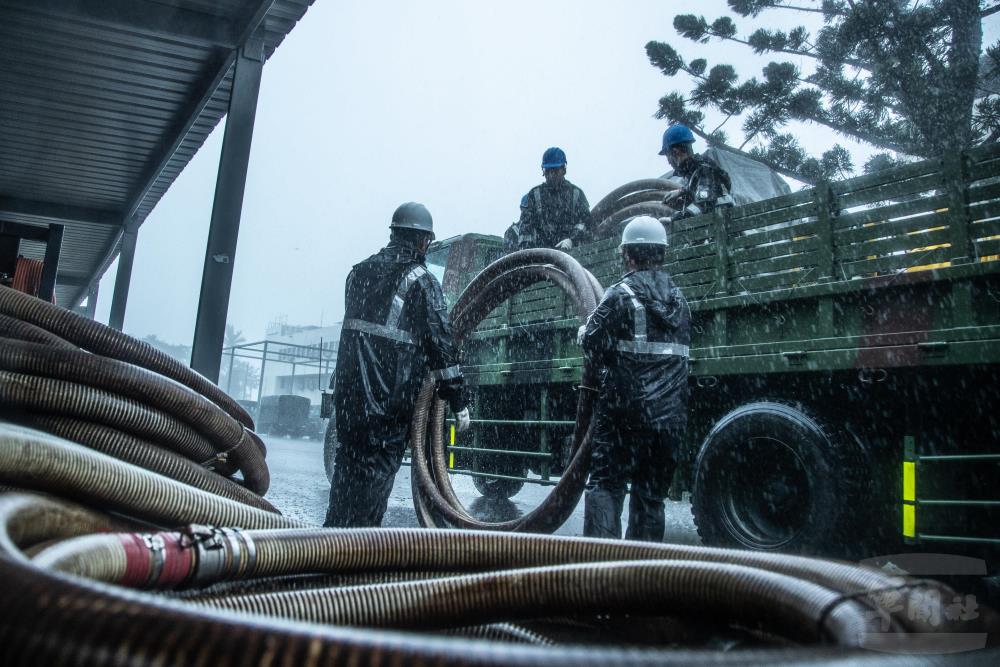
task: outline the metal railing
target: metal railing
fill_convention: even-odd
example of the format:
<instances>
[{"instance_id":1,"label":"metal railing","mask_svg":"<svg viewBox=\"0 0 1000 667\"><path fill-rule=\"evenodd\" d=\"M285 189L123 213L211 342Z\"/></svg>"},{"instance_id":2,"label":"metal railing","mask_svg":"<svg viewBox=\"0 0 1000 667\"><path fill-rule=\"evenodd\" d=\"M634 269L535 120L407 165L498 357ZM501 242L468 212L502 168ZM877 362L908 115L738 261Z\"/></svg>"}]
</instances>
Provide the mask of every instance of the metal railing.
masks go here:
<instances>
[{"instance_id":1,"label":"metal railing","mask_svg":"<svg viewBox=\"0 0 1000 667\"><path fill-rule=\"evenodd\" d=\"M921 497L918 492L918 485L921 469L930 464L983 463L994 463L1000 465L1000 454L970 454L922 455L917 452L916 441L913 436L904 436L904 454L902 466L902 534L906 543L911 544L922 542L947 542L992 545L1000 545L1000 538L968 535L947 535L923 532L919 530L919 520L922 515L921 508L967 508L971 509L1000 508L1000 500L953 498L929 498Z\"/></svg>"},{"instance_id":2,"label":"metal railing","mask_svg":"<svg viewBox=\"0 0 1000 667\"><path fill-rule=\"evenodd\" d=\"M447 447L449 473L459 475L526 482L546 486L555 485L559 479L550 474L549 467L555 452L549 451L547 433L540 434L540 448L536 450L514 449L499 449L491 447L480 447L475 445L476 439L475 426L479 425L538 428L543 427L561 427L572 428L576 422L571 420L554 420L541 418L532 420L498 419L475 419L471 421L473 429L473 445L458 444L454 425L450 426L449 443ZM514 457L522 459L534 459L539 462L541 473L539 477L524 475L513 475L455 466L455 453L480 454L495 457Z\"/></svg>"}]
</instances>

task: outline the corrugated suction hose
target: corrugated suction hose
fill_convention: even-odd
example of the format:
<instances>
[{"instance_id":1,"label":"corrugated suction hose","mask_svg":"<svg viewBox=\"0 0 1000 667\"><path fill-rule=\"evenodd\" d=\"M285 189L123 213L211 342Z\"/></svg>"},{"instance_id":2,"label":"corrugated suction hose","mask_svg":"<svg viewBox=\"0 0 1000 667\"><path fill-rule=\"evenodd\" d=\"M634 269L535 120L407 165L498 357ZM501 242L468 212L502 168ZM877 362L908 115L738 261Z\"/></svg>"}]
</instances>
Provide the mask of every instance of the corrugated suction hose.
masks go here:
<instances>
[{"instance_id":1,"label":"corrugated suction hose","mask_svg":"<svg viewBox=\"0 0 1000 667\"><path fill-rule=\"evenodd\" d=\"M69 438L166 475L182 475L185 482L262 507L270 507L261 497L270 485L263 444L252 430L253 422L241 407L208 380L145 343L53 305L5 287L0 287L0 415ZM245 490L224 477L215 480L209 469L228 477L239 470ZM179 459L187 459L191 465L179 463ZM207 469L197 473L195 467Z\"/></svg>"},{"instance_id":2,"label":"corrugated suction hose","mask_svg":"<svg viewBox=\"0 0 1000 667\"><path fill-rule=\"evenodd\" d=\"M253 420L244 409L217 386L206 378L170 356L143 342L116 330L57 306L3 286L0 290L0 314L33 325L69 342L78 347L98 355L127 362L160 374L188 387L211 400L246 427L253 428Z\"/></svg>"},{"instance_id":3,"label":"corrugated suction hose","mask_svg":"<svg viewBox=\"0 0 1000 667\"><path fill-rule=\"evenodd\" d=\"M588 472L590 452L589 431L592 411L594 382L586 368L578 397L577 419L573 437L573 456L557 484L537 507L521 517L504 522L484 522L472 516L463 506L452 489L448 472L444 428L445 402L435 399L433 382L427 381L418 395L411 424L412 484L414 502L421 525L432 527L454 527L525 532L552 532L564 523L578 503ZM604 294L599 282L571 256L556 250L534 249L518 251L500 258L478 274L460 296L452 311L452 327L456 344L460 345L493 309L526 287L547 280L557 285L570 296L578 318L583 322L594 309Z\"/></svg>"},{"instance_id":4,"label":"corrugated suction hose","mask_svg":"<svg viewBox=\"0 0 1000 667\"><path fill-rule=\"evenodd\" d=\"M364 664L379 662L418 665L603 665L836 664L842 658L855 665L945 664L911 654L903 658L855 650L859 645L915 652L927 638L913 633L931 629L931 625L889 611L889 630L883 633L863 591L898 590L902 606L940 598L941 589L896 579L878 571L814 559L681 546L489 532L359 529L259 529L259 520L281 521L265 513L240 517L242 528L216 529L197 524L176 532L98 532L130 530L126 524L60 501L10 494L0 497L0 660L4 664L211 664L237 655L245 665L269 663ZM637 624L672 615L718 628L737 622L771 644L812 643L811 649L703 651L545 645L556 641L551 633L533 629L533 619L589 618L596 624L609 615L623 614ZM227 583L248 582L246 588L199 596L189 589L181 600L122 588L169 589L178 587L215 589ZM522 644L442 639L426 632L464 633ZM996 651L960 656L968 664L992 664ZM422 579L411 580L406 573L423 571ZM945 623L938 632L957 629Z\"/></svg>"},{"instance_id":5,"label":"corrugated suction hose","mask_svg":"<svg viewBox=\"0 0 1000 667\"><path fill-rule=\"evenodd\" d=\"M593 207L591 215L595 231L595 237L602 238L612 235L619 230L620 223L637 215L649 215L657 218L670 217L675 211L662 203L664 198L669 192L678 188L678 184L666 179L642 179L627 183L613 190Z\"/></svg>"}]
</instances>

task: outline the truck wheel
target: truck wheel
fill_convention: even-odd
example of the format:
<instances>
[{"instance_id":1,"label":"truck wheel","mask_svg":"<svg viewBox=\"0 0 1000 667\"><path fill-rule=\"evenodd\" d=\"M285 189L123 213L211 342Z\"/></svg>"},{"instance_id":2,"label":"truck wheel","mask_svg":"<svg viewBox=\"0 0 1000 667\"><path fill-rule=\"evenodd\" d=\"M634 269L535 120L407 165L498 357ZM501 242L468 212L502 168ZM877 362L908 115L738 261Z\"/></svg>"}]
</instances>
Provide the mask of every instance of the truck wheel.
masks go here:
<instances>
[{"instance_id":1,"label":"truck wheel","mask_svg":"<svg viewBox=\"0 0 1000 667\"><path fill-rule=\"evenodd\" d=\"M528 472L527 465L523 459L509 455L480 452L476 452L471 461L471 471L487 473L512 477L526 477ZM473 483L478 492L487 498L508 499L517 494L524 486L524 482L520 480L473 476ZM488 437L489 448L501 449L505 447L501 438L497 437L495 430Z\"/></svg>"},{"instance_id":2,"label":"truck wheel","mask_svg":"<svg viewBox=\"0 0 1000 667\"><path fill-rule=\"evenodd\" d=\"M332 482L336 452L339 445L336 436L336 425L335 418L331 417L328 422L324 437L324 465L327 478Z\"/></svg>"},{"instance_id":3,"label":"truck wheel","mask_svg":"<svg viewBox=\"0 0 1000 667\"><path fill-rule=\"evenodd\" d=\"M864 469L860 444L850 439L834 437L815 420L797 407L775 402L756 402L739 407L726 415L712 428L701 447L695 467L692 511L699 534L705 544L759 550L847 556L859 545L859 534L847 532L849 523L863 507L866 497L860 479Z\"/></svg>"},{"instance_id":4,"label":"truck wheel","mask_svg":"<svg viewBox=\"0 0 1000 667\"><path fill-rule=\"evenodd\" d=\"M518 493L524 487L524 482L520 480L515 480L501 479L473 476L473 482L475 487L480 494L488 498L501 499L509 499Z\"/></svg>"}]
</instances>

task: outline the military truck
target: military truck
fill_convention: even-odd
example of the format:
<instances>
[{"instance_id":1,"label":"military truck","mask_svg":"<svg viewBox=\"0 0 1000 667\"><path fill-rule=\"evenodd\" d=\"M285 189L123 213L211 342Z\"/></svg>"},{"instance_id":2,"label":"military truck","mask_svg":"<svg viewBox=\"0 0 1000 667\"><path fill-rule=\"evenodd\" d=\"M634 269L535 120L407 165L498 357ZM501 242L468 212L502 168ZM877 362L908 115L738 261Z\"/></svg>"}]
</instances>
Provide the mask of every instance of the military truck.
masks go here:
<instances>
[{"instance_id":1,"label":"military truck","mask_svg":"<svg viewBox=\"0 0 1000 667\"><path fill-rule=\"evenodd\" d=\"M704 543L755 549L854 555L919 543L940 550L995 550L1000 543L1000 248L1000 149L996 145L815 187L672 224L665 266L690 301L693 323L689 425L676 486L692 489L692 510ZM511 497L526 483L553 484L566 458L583 358L574 338L579 322L559 288L543 283L521 293L491 313L464 345L463 370L476 395L472 434L453 440L448 463L454 473L472 476L483 494ZM503 252L500 237L466 234L433 245L427 265L439 275L450 303L477 272ZM570 252L607 287L621 277L618 224L602 238Z\"/></svg>"},{"instance_id":2,"label":"military truck","mask_svg":"<svg viewBox=\"0 0 1000 667\"><path fill-rule=\"evenodd\" d=\"M296 395L286 394L265 396L261 399L259 413L257 417L257 431L270 435L296 438L315 435L316 427L310 423L310 398Z\"/></svg>"}]
</instances>

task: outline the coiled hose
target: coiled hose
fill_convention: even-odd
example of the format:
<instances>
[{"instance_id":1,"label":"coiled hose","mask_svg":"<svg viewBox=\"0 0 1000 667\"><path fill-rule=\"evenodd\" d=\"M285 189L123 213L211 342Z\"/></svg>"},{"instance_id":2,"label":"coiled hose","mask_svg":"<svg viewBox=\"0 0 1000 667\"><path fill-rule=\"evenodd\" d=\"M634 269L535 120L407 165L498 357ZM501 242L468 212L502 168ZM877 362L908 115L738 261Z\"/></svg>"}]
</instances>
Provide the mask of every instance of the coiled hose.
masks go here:
<instances>
[{"instance_id":1,"label":"coiled hose","mask_svg":"<svg viewBox=\"0 0 1000 667\"><path fill-rule=\"evenodd\" d=\"M658 218L668 218L676 211L663 204L664 197L670 192L679 188L676 183L665 179L642 179L627 183L613 190L592 208L591 217L594 227L594 237L604 238L617 232L621 222L639 215L648 215Z\"/></svg>"},{"instance_id":2,"label":"coiled hose","mask_svg":"<svg viewBox=\"0 0 1000 667\"><path fill-rule=\"evenodd\" d=\"M128 524L61 501L8 493L0 498L0 660L4 664L211 664L238 656L241 664L282 663L456 665L603 665L834 664L849 657L855 665L940 664L929 658L883 656L856 650L861 647L914 651L921 637L911 635L931 626L898 614L883 633L862 591L900 590L904 604L942 590L912 582L901 583L877 571L834 562L717 549L517 534L394 529L258 529L259 520L280 521L281 517L260 513L243 517L245 529L214 529L195 525L178 532L135 533ZM572 615L589 632L617 612L640 626L672 614L710 627L738 623L773 647L792 641L816 645L806 652L796 648L721 652L555 645L559 633L533 629L532 619L550 617L550 625ZM963 655L964 664L989 664L996 651ZM126 589L189 587L182 597ZM456 632L494 640L489 642L439 638ZM229 583L230 590L198 595L197 588L217 589ZM309 572L312 578L286 576ZM406 574L424 572L416 581ZM958 629L951 623L937 631Z\"/></svg>"},{"instance_id":3,"label":"coiled hose","mask_svg":"<svg viewBox=\"0 0 1000 667\"><path fill-rule=\"evenodd\" d=\"M10 288L0 287L0 415L58 435L217 494L273 510L261 497L269 486L264 445L252 430L253 422L244 410L207 379L149 345L107 327ZM242 474L238 484L226 478L238 471Z\"/></svg>"},{"instance_id":4,"label":"coiled hose","mask_svg":"<svg viewBox=\"0 0 1000 667\"><path fill-rule=\"evenodd\" d=\"M21 488L35 493L0 493L0 665L358 664L457 665L695 665L772 664L942 665L935 657L886 656L858 650L865 646L914 652L930 633L964 632L971 639L994 636L994 617L983 607L975 624L946 621L941 626L904 612L919 604L937 619L954 592L933 583L891 577L876 570L799 557L681 546L492 532L391 529L320 530L236 499L226 498L39 430L0 421L0 491ZM75 349L49 344L59 362L52 365L25 343L16 355L0 354L14 369L5 373L75 384L88 374L71 369L64 378L57 369L77 364ZM597 289L569 263L532 263L523 280L539 277ZM711 647L709 627L744 648L724 653L663 648L679 642ZM114 366L123 374L90 397L95 404L114 400L112 392L144 375ZM477 311L500 297L502 291L469 299L467 319L455 318L460 327L473 327ZM948 664L995 665L996 650L949 657ZM493 268L487 284L516 286L513 264ZM229 427L209 416L183 420L198 433ZM872 597L887 591L897 595L898 606L882 609ZM159 386L151 402L170 407L171 391ZM579 436L578 457L586 453L585 437ZM53 387L35 383L32 390L43 394Z\"/></svg>"},{"instance_id":5,"label":"coiled hose","mask_svg":"<svg viewBox=\"0 0 1000 667\"><path fill-rule=\"evenodd\" d=\"M168 355L145 343L95 321L77 315L67 310L9 288L2 288L0 292L0 314L35 326L90 352L114 359L122 360L153 371L176 381L207 397L246 427L253 428L253 420L243 408L212 382Z\"/></svg>"},{"instance_id":6,"label":"coiled hose","mask_svg":"<svg viewBox=\"0 0 1000 667\"><path fill-rule=\"evenodd\" d=\"M444 427L445 402L435 398L433 382L427 381L417 396L411 428L412 478L413 497L419 522L424 526L524 532L552 532L564 523L578 503L588 473L590 450L589 429L592 411L594 382L585 369L577 407L577 419L573 437L573 457L557 484L535 509L516 519L500 522L484 522L472 516L464 507L454 492L447 469ZM492 310L518 292L542 280L553 282L569 295L580 320L584 321L595 308L603 291L598 281L572 257L556 250L534 249L518 251L500 258L478 274L460 296L452 311L452 327L456 345L460 345Z\"/></svg>"}]
</instances>

